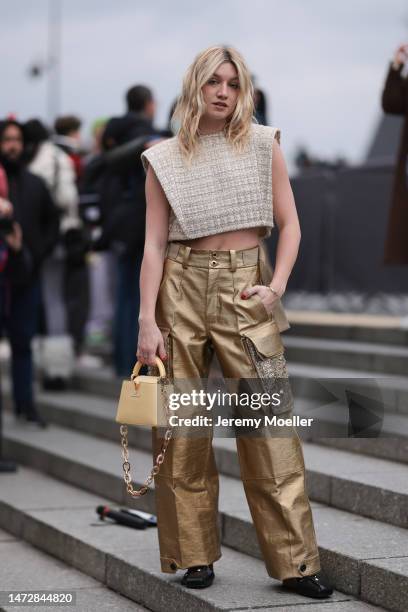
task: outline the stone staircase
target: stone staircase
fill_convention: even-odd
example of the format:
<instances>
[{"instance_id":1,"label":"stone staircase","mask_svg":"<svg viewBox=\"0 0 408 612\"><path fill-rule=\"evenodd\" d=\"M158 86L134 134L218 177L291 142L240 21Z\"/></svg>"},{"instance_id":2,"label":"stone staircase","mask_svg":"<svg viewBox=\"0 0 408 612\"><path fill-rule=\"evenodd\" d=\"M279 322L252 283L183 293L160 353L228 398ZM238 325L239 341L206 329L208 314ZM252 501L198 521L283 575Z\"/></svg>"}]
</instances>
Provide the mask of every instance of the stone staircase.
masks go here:
<instances>
[{"instance_id":1,"label":"stone staircase","mask_svg":"<svg viewBox=\"0 0 408 612\"><path fill-rule=\"evenodd\" d=\"M101 582L53 557L27 542L20 539L5 531L0 529L1 586L3 590L0 596L0 610L6 611L19 609L19 605L7 606L9 599L4 589L13 592L29 591L33 592L38 591L41 583L41 590L46 590L51 593L58 593L71 594L73 598L73 604L68 608L88 612L111 612L115 610L125 612L142 612L148 609L111 590ZM56 610L66 609L67 606L59 606L54 603L51 609ZM23 609L34 609L30 606L25 605ZM41 610L42 606L37 605L34 607Z\"/></svg>"},{"instance_id":2,"label":"stone staircase","mask_svg":"<svg viewBox=\"0 0 408 612\"><path fill-rule=\"evenodd\" d=\"M302 431L309 495L311 500L322 564L337 590L329 601L309 600L282 590L280 583L266 576L239 473L234 439L214 438L214 448L220 475L220 524L224 556L215 564L216 580L210 589L194 592L179 585L181 574L169 575L160 572L156 529L140 531L98 520L95 510L99 504L134 507L155 512L153 491L136 501L127 496L123 483L118 424L114 420L120 381L114 379L109 367L97 371L78 371L71 391L59 394L38 392L38 406L51 425L45 431L17 423L9 412L4 415L6 456L15 458L22 465L17 474L1 474L0 479L0 526L22 546L34 545L30 552L48 560L51 555L77 573L78 580L90 580L85 589L105 589L110 597L120 597L120 604L112 599L113 609L179 610L311 610L321 606L343 611L385 609L403 611L408 609L408 435L407 381L401 362L408 365L408 354L398 333L374 337L372 342L350 335L330 337L330 329L308 336L304 328L299 336L294 325L289 335L284 335L290 374L296 396L295 413L318 415L319 421L343 428L345 420L341 410L320 410L311 380L318 377L373 377L372 372L388 385L382 437L374 439L326 437ZM140 484L151 468L150 430L142 427L130 428L129 440L133 479ZM0 531L0 555L2 560L2 540Z\"/></svg>"},{"instance_id":3,"label":"stone staircase","mask_svg":"<svg viewBox=\"0 0 408 612\"><path fill-rule=\"evenodd\" d=\"M320 426L319 430L304 432L303 437L319 444L408 464L408 331L399 327L399 320L395 317L360 316L362 325L351 324L350 320L355 317L325 313L332 325L313 323L293 324L285 339L286 350L292 387L297 396L311 401L316 400L316 381L340 379L344 382L355 379L359 391L372 387L371 395L380 399L384 411L381 436L377 438L347 438L348 413L342 407L331 405L325 411L308 403L309 415L315 414ZM324 426L331 434L324 438Z\"/></svg>"}]
</instances>

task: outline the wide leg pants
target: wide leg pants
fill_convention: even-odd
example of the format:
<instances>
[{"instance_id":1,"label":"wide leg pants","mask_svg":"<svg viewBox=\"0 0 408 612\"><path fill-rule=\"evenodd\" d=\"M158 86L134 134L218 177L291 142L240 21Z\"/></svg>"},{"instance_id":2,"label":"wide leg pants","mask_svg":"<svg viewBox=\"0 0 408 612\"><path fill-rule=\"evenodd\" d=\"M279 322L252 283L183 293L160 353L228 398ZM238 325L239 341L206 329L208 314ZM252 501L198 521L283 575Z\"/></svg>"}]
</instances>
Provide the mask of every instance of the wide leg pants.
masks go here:
<instances>
[{"instance_id":1,"label":"wide leg pants","mask_svg":"<svg viewBox=\"0 0 408 612\"><path fill-rule=\"evenodd\" d=\"M245 300L239 296L245 287L262 283L259 247L238 251L215 251L197 250L174 242L169 244L156 307L156 321L163 334L168 355L168 374L173 380L207 378L212 354L216 353L225 379L254 378L267 381L274 377L287 378L284 350L275 314L267 312L259 296L255 295ZM288 437L238 435L236 439L241 477L257 536L268 574L277 579L309 575L319 571L320 564L311 510L305 486L305 468L301 444L296 430L292 428ZM212 445L212 437L172 436L160 472L155 478L156 505L161 564L162 571L171 573L179 569L212 563L221 557L218 511L219 480ZM153 427L153 453L155 458L162 444L163 429ZM277 406L276 413L288 414L288 405ZM155 367L150 367L150 372L158 373Z\"/></svg>"}]
</instances>

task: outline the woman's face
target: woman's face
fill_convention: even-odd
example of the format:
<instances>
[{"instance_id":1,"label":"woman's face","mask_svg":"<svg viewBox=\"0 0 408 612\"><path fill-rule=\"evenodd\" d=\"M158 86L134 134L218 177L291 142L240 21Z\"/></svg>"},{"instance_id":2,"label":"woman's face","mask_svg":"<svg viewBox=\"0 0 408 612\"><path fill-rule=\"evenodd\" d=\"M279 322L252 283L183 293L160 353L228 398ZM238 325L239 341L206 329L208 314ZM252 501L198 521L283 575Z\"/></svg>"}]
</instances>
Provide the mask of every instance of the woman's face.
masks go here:
<instances>
[{"instance_id":1,"label":"woman's face","mask_svg":"<svg viewBox=\"0 0 408 612\"><path fill-rule=\"evenodd\" d=\"M222 120L226 120L233 112L235 108L239 93L239 83L238 74L234 65L230 62L225 61L221 64L202 88L203 95L206 106L205 117L209 119Z\"/></svg>"}]
</instances>

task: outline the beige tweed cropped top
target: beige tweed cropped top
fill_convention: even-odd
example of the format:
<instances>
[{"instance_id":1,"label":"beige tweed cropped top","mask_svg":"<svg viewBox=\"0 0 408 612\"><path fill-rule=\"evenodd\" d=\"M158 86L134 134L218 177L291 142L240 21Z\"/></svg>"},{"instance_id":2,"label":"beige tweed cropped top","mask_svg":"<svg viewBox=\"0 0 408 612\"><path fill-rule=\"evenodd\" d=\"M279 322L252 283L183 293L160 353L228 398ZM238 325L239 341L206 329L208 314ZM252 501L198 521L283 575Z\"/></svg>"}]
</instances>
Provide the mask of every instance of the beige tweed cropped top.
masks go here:
<instances>
[{"instance_id":1,"label":"beige tweed cropped top","mask_svg":"<svg viewBox=\"0 0 408 612\"><path fill-rule=\"evenodd\" d=\"M274 224L273 219L272 186L272 150L274 137L280 142L280 131L276 128L252 123L248 145L243 153L237 153L226 139L223 131L200 136L199 145L189 167L186 163L179 149L176 136L161 142L144 151L140 156L146 173L150 162L164 191L171 208L169 219L168 241L192 239L244 228L259 227L261 237L268 237Z\"/></svg>"}]
</instances>

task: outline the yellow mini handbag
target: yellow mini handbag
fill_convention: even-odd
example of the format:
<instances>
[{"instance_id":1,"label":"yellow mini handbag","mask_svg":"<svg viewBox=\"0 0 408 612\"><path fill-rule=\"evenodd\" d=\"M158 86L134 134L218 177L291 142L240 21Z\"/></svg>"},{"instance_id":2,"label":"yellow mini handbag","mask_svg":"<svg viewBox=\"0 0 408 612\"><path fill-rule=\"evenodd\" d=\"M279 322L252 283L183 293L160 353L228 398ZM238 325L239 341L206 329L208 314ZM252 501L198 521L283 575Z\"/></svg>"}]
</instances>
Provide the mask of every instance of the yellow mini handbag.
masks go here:
<instances>
[{"instance_id":1,"label":"yellow mini handbag","mask_svg":"<svg viewBox=\"0 0 408 612\"><path fill-rule=\"evenodd\" d=\"M159 471L164 458L167 447L172 435L172 428L167 428L162 446L149 476L139 490L134 489L131 481L128 445L128 430L127 425L133 425L162 426L168 423L168 400L172 385L167 377L164 365L160 358L156 356L156 362L160 376L138 375L142 365L138 360L134 367L130 380L123 381L115 421L121 423L120 429L121 437L124 479L128 493L135 498L145 494L154 477Z\"/></svg>"},{"instance_id":2,"label":"yellow mini handbag","mask_svg":"<svg viewBox=\"0 0 408 612\"><path fill-rule=\"evenodd\" d=\"M166 384L168 380L166 376L166 371L163 363L159 357L156 357L156 363L158 367L160 376L137 375L143 365L137 360L129 380L123 380L117 411L116 421L120 423L131 425L138 425L163 426L167 421L165 409L165 395L162 383Z\"/></svg>"}]
</instances>

